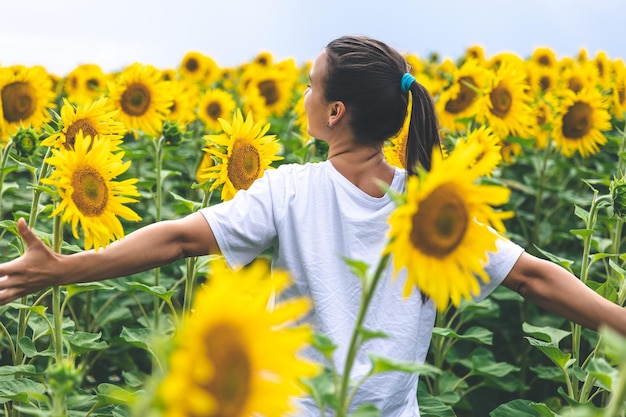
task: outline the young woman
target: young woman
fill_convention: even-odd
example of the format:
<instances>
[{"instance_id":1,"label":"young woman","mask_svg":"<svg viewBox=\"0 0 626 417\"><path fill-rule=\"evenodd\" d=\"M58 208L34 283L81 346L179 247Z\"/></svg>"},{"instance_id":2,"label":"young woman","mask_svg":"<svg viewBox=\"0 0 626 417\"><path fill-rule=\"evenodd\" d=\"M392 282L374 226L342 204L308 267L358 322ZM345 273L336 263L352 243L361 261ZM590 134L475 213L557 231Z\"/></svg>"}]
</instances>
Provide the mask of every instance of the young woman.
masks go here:
<instances>
[{"instance_id":1,"label":"young woman","mask_svg":"<svg viewBox=\"0 0 626 417\"><path fill-rule=\"evenodd\" d=\"M396 206L378 184L382 181L395 191L404 191L406 178L418 164L429 169L431 149L439 142L437 119L432 101L426 90L409 75L406 61L397 51L383 43L367 37L347 36L331 41L321 52L312 66L305 102L310 135L329 143L327 161L302 165L288 164L267 172L247 190L239 191L233 199L178 220L160 222L138 230L98 252L88 251L71 255L56 254L44 245L21 220L18 225L28 249L23 256L0 266L0 305L48 286L99 280L130 275L187 257L221 253L232 267L244 266L268 248L274 247L274 267L288 270L295 281L289 293L311 298L314 306L309 318L316 330L329 336L339 345L334 357L341 370L359 302L360 282L347 268L343 256L371 263L379 259L387 239L388 217ZM545 308L592 329L606 324L626 335L626 311L598 295L561 267L530 255L509 240L500 239L497 253L490 253L487 272L491 279L476 299L483 299L500 283ZM425 361L435 317L435 306L416 291L407 299L402 298L403 280L382 279L371 303L365 327L386 332L390 338L369 341L356 359L353 377L367 373L370 365L367 352L402 360ZM354 406L364 402L373 403L386 416L419 416L416 394L417 375L391 372L377 375L364 384L354 400ZM413 101L406 160L409 172L390 166L385 160L382 149L384 141L399 131L407 112L410 91ZM302 404L302 416L320 415L313 401L305 399Z\"/></svg>"}]
</instances>

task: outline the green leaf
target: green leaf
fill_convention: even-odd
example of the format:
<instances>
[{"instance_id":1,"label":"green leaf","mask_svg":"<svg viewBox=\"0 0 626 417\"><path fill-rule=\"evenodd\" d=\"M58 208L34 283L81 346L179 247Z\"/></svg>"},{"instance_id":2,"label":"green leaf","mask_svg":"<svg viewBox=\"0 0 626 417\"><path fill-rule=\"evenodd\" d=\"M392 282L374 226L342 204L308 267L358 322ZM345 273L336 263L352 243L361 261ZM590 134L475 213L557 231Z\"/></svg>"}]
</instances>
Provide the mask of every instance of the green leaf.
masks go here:
<instances>
[{"instance_id":1,"label":"green leaf","mask_svg":"<svg viewBox=\"0 0 626 417\"><path fill-rule=\"evenodd\" d=\"M171 298L175 291L168 290L161 286L149 286L142 283L136 282L130 282L127 286L131 289L137 290L151 294L160 298L165 301L169 302Z\"/></svg>"},{"instance_id":2,"label":"green leaf","mask_svg":"<svg viewBox=\"0 0 626 417\"><path fill-rule=\"evenodd\" d=\"M542 403L538 403L523 399L517 399L499 406L488 415L491 417L509 417L513 416L518 417L552 417L559 416Z\"/></svg>"},{"instance_id":3,"label":"green leaf","mask_svg":"<svg viewBox=\"0 0 626 417\"><path fill-rule=\"evenodd\" d=\"M574 209L574 213L575 215L586 223L589 218L590 212L577 205L575 205Z\"/></svg>"},{"instance_id":4,"label":"green leaf","mask_svg":"<svg viewBox=\"0 0 626 417\"><path fill-rule=\"evenodd\" d=\"M9 365L0 366L0 377L12 376L21 375L27 375L32 377L40 375L36 370L35 365L19 365L13 366Z\"/></svg>"},{"instance_id":5,"label":"green leaf","mask_svg":"<svg viewBox=\"0 0 626 417\"><path fill-rule=\"evenodd\" d=\"M626 349L623 348L626 346L626 338L610 328L606 327L602 327L599 332L602 339L602 343L600 348L601 352L614 362L617 363L622 363L626 362Z\"/></svg>"},{"instance_id":6,"label":"green leaf","mask_svg":"<svg viewBox=\"0 0 626 417\"><path fill-rule=\"evenodd\" d=\"M67 297L69 298L84 292L97 291L113 290L114 287L105 284L101 282L93 282L91 283L71 284L66 286L65 288L67 292Z\"/></svg>"},{"instance_id":7,"label":"green leaf","mask_svg":"<svg viewBox=\"0 0 626 417\"><path fill-rule=\"evenodd\" d=\"M337 346L327 335L320 333L314 333L312 342L312 346L324 355L327 359L331 360L332 354L336 350Z\"/></svg>"},{"instance_id":8,"label":"green leaf","mask_svg":"<svg viewBox=\"0 0 626 417\"><path fill-rule=\"evenodd\" d=\"M573 234L581 237L584 238L591 236L594 232L594 230L592 229L571 229L570 232L571 233Z\"/></svg>"},{"instance_id":9,"label":"green leaf","mask_svg":"<svg viewBox=\"0 0 626 417\"><path fill-rule=\"evenodd\" d=\"M473 351L471 355L472 369L472 373L476 375L490 376L498 378L501 378L513 372L519 371L520 368L506 362L496 362L492 352L483 348L478 348Z\"/></svg>"},{"instance_id":10,"label":"green leaf","mask_svg":"<svg viewBox=\"0 0 626 417\"><path fill-rule=\"evenodd\" d=\"M457 417L452 407L446 404L438 397L433 396L426 390L420 387L418 390L418 402L420 414L423 417Z\"/></svg>"},{"instance_id":11,"label":"green leaf","mask_svg":"<svg viewBox=\"0 0 626 417\"><path fill-rule=\"evenodd\" d=\"M104 383L97 386L97 399L99 404L106 405L114 404L115 405L124 405L128 406L134 402L137 396L137 393L115 385L106 383Z\"/></svg>"},{"instance_id":12,"label":"green leaf","mask_svg":"<svg viewBox=\"0 0 626 417\"><path fill-rule=\"evenodd\" d=\"M364 285L368 282L368 273L369 265L366 263L361 261L348 258L344 257L344 261L352 273L361 280Z\"/></svg>"},{"instance_id":13,"label":"green leaf","mask_svg":"<svg viewBox=\"0 0 626 417\"><path fill-rule=\"evenodd\" d=\"M619 374L618 370L611 365L603 358L591 358L586 369L588 373L587 378L595 378L595 384L610 393L618 378Z\"/></svg>"},{"instance_id":14,"label":"green leaf","mask_svg":"<svg viewBox=\"0 0 626 417\"><path fill-rule=\"evenodd\" d=\"M359 333L361 336L361 342L364 342L373 339L382 339L389 338L387 334L381 331L377 331L364 328L365 327L360 327L359 329Z\"/></svg>"},{"instance_id":15,"label":"green leaf","mask_svg":"<svg viewBox=\"0 0 626 417\"><path fill-rule=\"evenodd\" d=\"M493 332L487 329L480 327L475 326L471 327L462 335L457 333L453 329L447 328L435 327L433 330L433 334L454 339L464 340L468 340L483 344L490 345L492 344L493 336Z\"/></svg>"},{"instance_id":16,"label":"green leaf","mask_svg":"<svg viewBox=\"0 0 626 417\"><path fill-rule=\"evenodd\" d=\"M381 414L380 410L373 405L368 403L360 404L357 409L353 412L349 414L349 417L379 417Z\"/></svg>"},{"instance_id":17,"label":"green leaf","mask_svg":"<svg viewBox=\"0 0 626 417\"><path fill-rule=\"evenodd\" d=\"M544 250L536 246L535 245L535 249L548 258L548 259L557 264L568 270L569 272L573 273L571 267L574 262L570 260L560 257Z\"/></svg>"},{"instance_id":18,"label":"green leaf","mask_svg":"<svg viewBox=\"0 0 626 417\"><path fill-rule=\"evenodd\" d=\"M199 210L202 206L201 204L195 201L187 199L173 192L169 192L173 197L175 201L184 205L186 209L190 212L195 212Z\"/></svg>"},{"instance_id":19,"label":"green leaf","mask_svg":"<svg viewBox=\"0 0 626 417\"><path fill-rule=\"evenodd\" d=\"M559 342L564 338L572 334L570 331L566 331L552 327L548 326L539 327L526 322L522 324L522 328L524 332L529 334L532 336L545 342L548 342L554 346L558 346Z\"/></svg>"},{"instance_id":20,"label":"green leaf","mask_svg":"<svg viewBox=\"0 0 626 417\"><path fill-rule=\"evenodd\" d=\"M443 373L440 369L432 365L410 361L404 361L383 357L370 353L368 354L373 366L371 372L373 374L392 371L397 371L409 373L415 373L428 376L433 376Z\"/></svg>"},{"instance_id":21,"label":"green leaf","mask_svg":"<svg viewBox=\"0 0 626 417\"><path fill-rule=\"evenodd\" d=\"M158 339L162 336L154 330L146 328L129 328L124 326L120 334L120 339L132 346L140 348L150 353L156 357L156 353L154 346Z\"/></svg>"},{"instance_id":22,"label":"green leaf","mask_svg":"<svg viewBox=\"0 0 626 417\"><path fill-rule=\"evenodd\" d=\"M50 348L44 351L39 352L30 337L22 337L18 342L19 347L26 356L30 358L39 357L55 357L54 350Z\"/></svg>"},{"instance_id":23,"label":"green leaf","mask_svg":"<svg viewBox=\"0 0 626 417\"><path fill-rule=\"evenodd\" d=\"M44 385L30 379L22 378L18 378L20 379L4 380L0 381L0 398L4 398L24 402L28 402L29 394L33 393L38 394L43 394L46 390Z\"/></svg>"},{"instance_id":24,"label":"green leaf","mask_svg":"<svg viewBox=\"0 0 626 417\"><path fill-rule=\"evenodd\" d=\"M331 370L326 366L320 374L313 378L302 378L302 383L307 389L309 393L313 398L318 406L322 409L326 408L327 405L331 405L336 411L338 405L335 391L334 376Z\"/></svg>"},{"instance_id":25,"label":"green leaf","mask_svg":"<svg viewBox=\"0 0 626 417\"><path fill-rule=\"evenodd\" d=\"M101 333L97 333L75 332L67 337L68 342L69 342L73 352L80 355L81 354L90 351L98 351L106 349L109 345L104 341L100 341Z\"/></svg>"},{"instance_id":26,"label":"green leaf","mask_svg":"<svg viewBox=\"0 0 626 417\"><path fill-rule=\"evenodd\" d=\"M545 342L531 337L525 337L529 342L533 346L537 347L541 351L554 363L562 369L566 369L573 364L574 360L571 358L571 354L567 354L563 352L556 346L550 343Z\"/></svg>"}]
</instances>

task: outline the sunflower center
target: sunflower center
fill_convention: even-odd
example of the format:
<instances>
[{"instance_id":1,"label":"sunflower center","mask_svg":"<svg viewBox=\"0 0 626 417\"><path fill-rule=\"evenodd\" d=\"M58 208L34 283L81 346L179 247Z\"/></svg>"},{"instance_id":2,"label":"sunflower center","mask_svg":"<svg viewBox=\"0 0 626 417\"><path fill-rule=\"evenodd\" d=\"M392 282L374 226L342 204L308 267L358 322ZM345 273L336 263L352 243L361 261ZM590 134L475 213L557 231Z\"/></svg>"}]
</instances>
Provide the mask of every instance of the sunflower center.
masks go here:
<instances>
[{"instance_id":1,"label":"sunflower center","mask_svg":"<svg viewBox=\"0 0 626 417\"><path fill-rule=\"evenodd\" d=\"M212 417L235 417L240 416L249 398L251 388L252 368L247 350L238 336L237 331L226 324L216 326L209 331L204 340L209 361L214 365L215 372L212 379L206 386L207 390L211 393L218 405Z\"/></svg>"},{"instance_id":2,"label":"sunflower center","mask_svg":"<svg viewBox=\"0 0 626 417\"><path fill-rule=\"evenodd\" d=\"M189 58L185 63L185 67L190 73L194 73L197 72L200 67L200 65L197 59L193 58Z\"/></svg>"},{"instance_id":3,"label":"sunflower center","mask_svg":"<svg viewBox=\"0 0 626 417\"><path fill-rule=\"evenodd\" d=\"M617 88L618 99L620 104L622 104L626 103L626 87L622 86Z\"/></svg>"},{"instance_id":4,"label":"sunflower center","mask_svg":"<svg viewBox=\"0 0 626 417\"><path fill-rule=\"evenodd\" d=\"M491 112L495 115L500 118L505 118L508 114L511 108L512 104L512 98L510 90L501 84L499 84L490 94L490 99L493 105Z\"/></svg>"},{"instance_id":5,"label":"sunflower center","mask_svg":"<svg viewBox=\"0 0 626 417\"><path fill-rule=\"evenodd\" d=\"M133 116L142 116L148 111L151 101L151 96L150 91L143 83L131 83L123 93L121 99L121 109L127 114Z\"/></svg>"},{"instance_id":6,"label":"sunflower center","mask_svg":"<svg viewBox=\"0 0 626 417\"><path fill-rule=\"evenodd\" d=\"M463 240L469 225L469 213L464 201L458 194L453 185L445 184L432 192L420 203L419 208L412 219L412 228L410 236L411 241L416 248L426 255L438 258L444 258L455 250Z\"/></svg>"},{"instance_id":7,"label":"sunflower center","mask_svg":"<svg viewBox=\"0 0 626 417\"><path fill-rule=\"evenodd\" d=\"M216 120L222 115L222 109L220 103L216 102L212 102L206 106L206 112L207 114L211 119Z\"/></svg>"},{"instance_id":8,"label":"sunflower center","mask_svg":"<svg viewBox=\"0 0 626 417\"><path fill-rule=\"evenodd\" d=\"M472 103L476 96L476 92L466 84L474 85L474 80L470 77L461 77L459 80L460 88L459 93L456 98L450 100L446 103L445 108L446 112L453 114L457 114L462 112L468 108Z\"/></svg>"},{"instance_id":9,"label":"sunflower center","mask_svg":"<svg viewBox=\"0 0 626 417\"><path fill-rule=\"evenodd\" d=\"M274 80L265 80L258 83L258 87L261 95L265 98L265 102L268 107L274 104L279 100L280 96L278 88Z\"/></svg>"},{"instance_id":10,"label":"sunflower center","mask_svg":"<svg viewBox=\"0 0 626 417\"><path fill-rule=\"evenodd\" d=\"M73 188L72 199L81 213L89 217L96 217L105 211L108 200L108 192L107 181L97 170L90 166L83 166L75 171L72 176L71 184Z\"/></svg>"},{"instance_id":11,"label":"sunflower center","mask_svg":"<svg viewBox=\"0 0 626 417\"><path fill-rule=\"evenodd\" d=\"M572 91L576 93L580 92L583 88L584 84L580 78L576 77L571 77L568 82L568 86Z\"/></svg>"},{"instance_id":12,"label":"sunflower center","mask_svg":"<svg viewBox=\"0 0 626 417\"><path fill-rule=\"evenodd\" d=\"M582 102L576 102L571 106L563 117L562 134L568 139L581 139L589 132L592 126L591 119L593 110L589 104Z\"/></svg>"},{"instance_id":13,"label":"sunflower center","mask_svg":"<svg viewBox=\"0 0 626 417\"><path fill-rule=\"evenodd\" d=\"M1 94L2 108L5 120L10 123L16 123L22 120L26 120L34 113L36 108L35 91L31 84L24 82L14 82L9 84L8 84L2 89Z\"/></svg>"},{"instance_id":14,"label":"sunflower center","mask_svg":"<svg viewBox=\"0 0 626 417\"><path fill-rule=\"evenodd\" d=\"M538 58L537 62L543 66L550 67L552 63L552 61L550 57L546 55L543 55Z\"/></svg>"},{"instance_id":15,"label":"sunflower center","mask_svg":"<svg viewBox=\"0 0 626 417\"><path fill-rule=\"evenodd\" d=\"M66 134L66 140L64 144L63 144L65 148L69 150L74 148L75 138L78 132L81 131L83 132L83 136L91 136L92 138L99 134L98 132L93 126L86 118L75 120L68 128Z\"/></svg>"},{"instance_id":16,"label":"sunflower center","mask_svg":"<svg viewBox=\"0 0 626 417\"><path fill-rule=\"evenodd\" d=\"M261 162L259 152L255 146L243 140L237 139L233 145L232 152L228 164L228 177L236 189L248 189L253 182L257 179L260 170Z\"/></svg>"},{"instance_id":17,"label":"sunflower center","mask_svg":"<svg viewBox=\"0 0 626 417\"><path fill-rule=\"evenodd\" d=\"M540 76L539 84L542 92L544 92L548 91L551 87L552 83L552 79L550 77L546 76L542 76L541 78Z\"/></svg>"},{"instance_id":18,"label":"sunflower center","mask_svg":"<svg viewBox=\"0 0 626 417\"><path fill-rule=\"evenodd\" d=\"M99 86L100 88L99 81L99 80L95 78L90 78L92 79L88 79L86 83L87 87L88 90L96 92L99 91Z\"/></svg>"}]
</instances>

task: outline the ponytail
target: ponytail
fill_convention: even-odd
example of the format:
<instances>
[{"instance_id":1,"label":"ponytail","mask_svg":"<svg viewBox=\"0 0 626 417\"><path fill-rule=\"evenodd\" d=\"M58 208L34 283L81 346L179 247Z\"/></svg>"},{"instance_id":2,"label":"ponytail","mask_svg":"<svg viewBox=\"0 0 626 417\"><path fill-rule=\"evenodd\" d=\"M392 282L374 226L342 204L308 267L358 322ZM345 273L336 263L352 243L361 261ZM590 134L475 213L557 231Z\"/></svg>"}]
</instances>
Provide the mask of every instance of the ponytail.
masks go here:
<instances>
[{"instance_id":1,"label":"ponytail","mask_svg":"<svg viewBox=\"0 0 626 417\"><path fill-rule=\"evenodd\" d=\"M437 116L433 100L429 92L419 82L415 81L410 85L410 89L412 96L412 102L410 120L406 144L405 161L405 165L408 175L417 175L417 165L428 171L431 169L431 161L432 153L434 148L440 149L439 129Z\"/></svg>"}]
</instances>

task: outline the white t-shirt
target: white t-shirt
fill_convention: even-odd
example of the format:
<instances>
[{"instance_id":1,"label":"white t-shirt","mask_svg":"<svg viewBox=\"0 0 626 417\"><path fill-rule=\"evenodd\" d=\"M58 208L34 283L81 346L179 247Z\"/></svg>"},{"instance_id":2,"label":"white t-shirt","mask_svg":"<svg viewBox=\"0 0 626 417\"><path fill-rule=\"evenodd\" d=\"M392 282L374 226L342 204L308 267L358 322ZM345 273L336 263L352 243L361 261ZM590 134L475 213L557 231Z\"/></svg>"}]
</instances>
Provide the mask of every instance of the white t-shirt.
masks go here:
<instances>
[{"instance_id":1,"label":"white t-shirt","mask_svg":"<svg viewBox=\"0 0 626 417\"><path fill-rule=\"evenodd\" d=\"M315 330L331 338L338 346L334 358L338 370L343 369L347 349L360 304L361 283L350 271L342 257L366 262L374 269L387 240L389 215L396 207L388 195L376 198L364 193L336 170L330 161L316 163L283 165L274 170L269 170L246 191L239 191L232 200L201 210L210 225L225 259L231 267L238 267L249 263L268 248L273 247L273 267L289 271L295 283L286 295L307 296L313 301L313 310L309 318ZM391 265L373 295L364 326L368 329L386 332L389 338L366 341L353 366L352 378L364 375L371 369L368 353L395 359L424 362L429 347L436 311L433 302L422 303L419 289L406 299L402 295L404 277L400 275L397 280L391 280ZM416 394L418 375L398 372L376 374L364 384L354 398L354 406L366 402L373 403L387 417L419 416ZM490 255L487 271L491 282L481 285L481 292L476 301L483 299L501 283L524 250L506 239L498 241L498 253ZM320 413L312 399L304 399L300 416L319 416ZM403 192L405 185L405 172L397 168L390 189ZM322 356L311 348L306 354L323 363Z\"/></svg>"}]
</instances>

